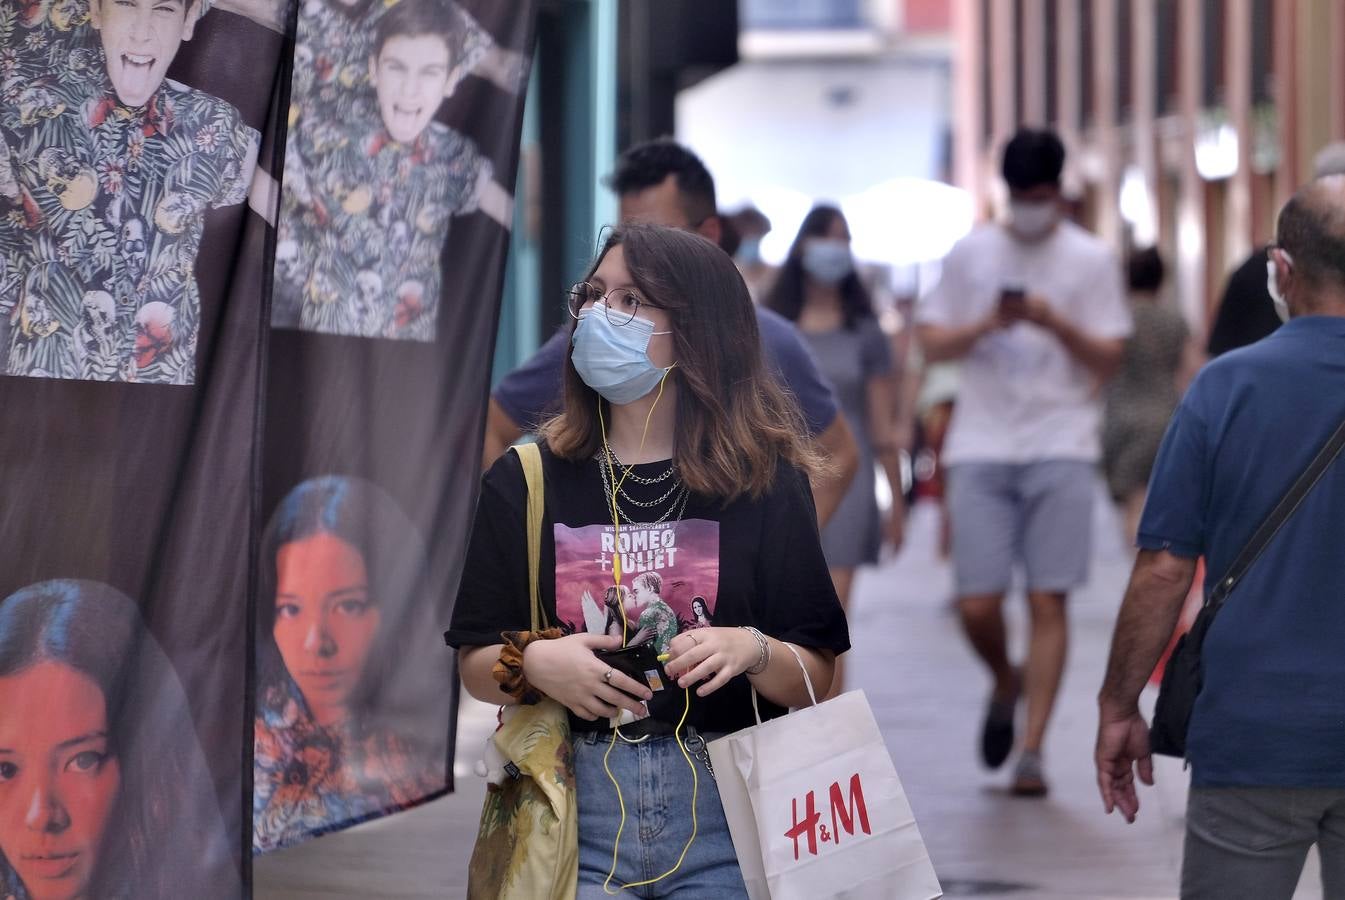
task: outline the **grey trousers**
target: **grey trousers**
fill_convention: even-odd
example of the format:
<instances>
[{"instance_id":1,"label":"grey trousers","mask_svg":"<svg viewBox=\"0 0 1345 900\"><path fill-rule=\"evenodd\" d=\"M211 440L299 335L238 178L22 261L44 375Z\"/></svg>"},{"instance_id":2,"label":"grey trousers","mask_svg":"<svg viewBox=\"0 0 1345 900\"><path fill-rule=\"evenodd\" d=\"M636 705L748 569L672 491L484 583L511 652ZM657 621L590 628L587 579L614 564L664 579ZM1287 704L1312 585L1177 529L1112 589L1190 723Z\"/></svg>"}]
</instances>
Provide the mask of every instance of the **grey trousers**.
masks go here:
<instances>
[{"instance_id":1,"label":"grey trousers","mask_svg":"<svg viewBox=\"0 0 1345 900\"><path fill-rule=\"evenodd\" d=\"M1189 794L1181 891L1184 900L1291 900L1309 850L1315 842L1320 850L1324 900L1345 900L1345 789L1213 788L1192 788Z\"/></svg>"}]
</instances>

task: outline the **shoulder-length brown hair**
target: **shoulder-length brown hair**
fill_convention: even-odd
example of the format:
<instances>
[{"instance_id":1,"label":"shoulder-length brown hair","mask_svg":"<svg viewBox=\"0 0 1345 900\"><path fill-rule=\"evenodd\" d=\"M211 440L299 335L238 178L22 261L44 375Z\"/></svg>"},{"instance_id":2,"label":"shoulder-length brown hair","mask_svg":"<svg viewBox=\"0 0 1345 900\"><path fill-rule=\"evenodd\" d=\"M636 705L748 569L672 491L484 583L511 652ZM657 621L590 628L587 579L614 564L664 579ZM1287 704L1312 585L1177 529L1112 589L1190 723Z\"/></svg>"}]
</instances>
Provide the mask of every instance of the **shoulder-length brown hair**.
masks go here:
<instances>
[{"instance_id":1,"label":"shoulder-length brown hair","mask_svg":"<svg viewBox=\"0 0 1345 900\"><path fill-rule=\"evenodd\" d=\"M618 245L643 303L667 311L673 332L676 364L669 376L678 386L673 460L683 481L694 493L728 502L745 494L756 499L770 488L783 461L812 475L818 467L798 406L765 370L755 312L747 288L729 256L707 239L679 229L633 223L612 230L588 272L590 278L608 252ZM601 449L602 437L598 419L600 397L580 377L570 357L566 357L563 412L543 425L542 434L554 455L576 462L593 458Z\"/></svg>"}]
</instances>

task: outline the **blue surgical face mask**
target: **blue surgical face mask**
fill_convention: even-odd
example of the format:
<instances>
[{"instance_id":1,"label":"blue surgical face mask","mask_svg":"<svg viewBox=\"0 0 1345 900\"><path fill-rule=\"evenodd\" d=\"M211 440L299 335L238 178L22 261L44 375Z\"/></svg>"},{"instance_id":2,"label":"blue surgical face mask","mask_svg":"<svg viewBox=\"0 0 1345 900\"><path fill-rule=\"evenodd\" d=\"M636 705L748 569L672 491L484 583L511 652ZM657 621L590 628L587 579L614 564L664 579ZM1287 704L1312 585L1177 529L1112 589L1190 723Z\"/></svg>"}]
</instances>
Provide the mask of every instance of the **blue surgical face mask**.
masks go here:
<instances>
[{"instance_id":1,"label":"blue surgical face mask","mask_svg":"<svg viewBox=\"0 0 1345 900\"><path fill-rule=\"evenodd\" d=\"M654 334L668 334L672 332L656 332L654 322L638 317L621 326L615 326L607 318L605 304L600 303L580 311L572 339L572 361L583 382L614 405L625 405L641 398L655 389L671 367L664 369L654 366L648 355L648 346Z\"/></svg>"},{"instance_id":2,"label":"blue surgical face mask","mask_svg":"<svg viewBox=\"0 0 1345 900\"><path fill-rule=\"evenodd\" d=\"M806 273L818 282L828 285L838 284L853 271L853 260L848 242L839 239L823 238L816 238L806 241L802 249L801 264Z\"/></svg>"},{"instance_id":3,"label":"blue surgical face mask","mask_svg":"<svg viewBox=\"0 0 1345 900\"><path fill-rule=\"evenodd\" d=\"M738 262L745 266L756 265L762 261L761 252L761 238L757 236L743 237L735 255Z\"/></svg>"}]
</instances>

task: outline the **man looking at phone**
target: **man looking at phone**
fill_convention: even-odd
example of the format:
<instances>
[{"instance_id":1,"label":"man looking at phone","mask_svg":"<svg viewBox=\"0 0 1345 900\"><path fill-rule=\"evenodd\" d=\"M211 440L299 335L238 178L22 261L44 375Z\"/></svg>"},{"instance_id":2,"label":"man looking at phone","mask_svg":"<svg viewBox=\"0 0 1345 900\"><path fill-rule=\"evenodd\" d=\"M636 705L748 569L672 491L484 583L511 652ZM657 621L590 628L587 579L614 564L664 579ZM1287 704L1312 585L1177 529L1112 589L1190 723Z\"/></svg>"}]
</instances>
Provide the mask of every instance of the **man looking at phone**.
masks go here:
<instances>
[{"instance_id":1,"label":"man looking at phone","mask_svg":"<svg viewBox=\"0 0 1345 900\"><path fill-rule=\"evenodd\" d=\"M955 246L944 261L941 281L917 310L918 334L929 361L962 360L961 385L944 452L948 468L948 498L956 588L964 631L994 679L982 733L981 754L988 767L999 768L1014 750L1015 715L1020 695L1027 695L1027 726L1011 790L1021 796L1041 796L1048 790L1042 767L1042 743L1063 672L1067 646L1066 597L1087 578L1096 462L1100 457L1098 387L1119 365L1131 324L1118 264L1105 244L1061 217L1060 191L1066 149L1054 132L1020 130L1004 148L1002 172L1010 193L1007 221L979 227ZM1020 669L1009 660L1002 606L1016 564L1025 570L1031 627L1026 664Z\"/></svg>"}]
</instances>

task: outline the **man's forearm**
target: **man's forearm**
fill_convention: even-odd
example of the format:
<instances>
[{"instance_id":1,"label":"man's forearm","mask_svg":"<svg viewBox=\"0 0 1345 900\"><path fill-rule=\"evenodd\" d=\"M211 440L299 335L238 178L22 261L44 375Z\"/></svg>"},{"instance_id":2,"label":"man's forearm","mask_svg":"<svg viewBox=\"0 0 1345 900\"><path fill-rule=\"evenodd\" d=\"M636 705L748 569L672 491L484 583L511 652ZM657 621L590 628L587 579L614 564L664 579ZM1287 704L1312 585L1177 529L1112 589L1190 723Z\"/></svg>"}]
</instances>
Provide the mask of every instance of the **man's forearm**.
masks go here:
<instances>
[{"instance_id":1,"label":"man's forearm","mask_svg":"<svg viewBox=\"0 0 1345 900\"><path fill-rule=\"evenodd\" d=\"M957 360L967 355L975 345L990 330L987 322L979 322L971 325L952 327L929 325L919 326L917 333L926 362L939 362Z\"/></svg>"},{"instance_id":2,"label":"man's forearm","mask_svg":"<svg viewBox=\"0 0 1345 900\"><path fill-rule=\"evenodd\" d=\"M498 402L492 396L489 401L482 457L482 471L488 470L509 448L523 436L523 431Z\"/></svg>"},{"instance_id":3,"label":"man's forearm","mask_svg":"<svg viewBox=\"0 0 1345 900\"><path fill-rule=\"evenodd\" d=\"M275 2L271 0L219 0L214 5L215 9L228 11L249 19L256 23L281 34L285 33L287 4Z\"/></svg>"},{"instance_id":4,"label":"man's forearm","mask_svg":"<svg viewBox=\"0 0 1345 900\"><path fill-rule=\"evenodd\" d=\"M843 415L838 412L831 425L816 437L816 447L829 466L829 470L815 479L812 486L814 500L820 528L825 525L842 501L858 468L859 458L858 448Z\"/></svg>"},{"instance_id":5,"label":"man's forearm","mask_svg":"<svg viewBox=\"0 0 1345 900\"><path fill-rule=\"evenodd\" d=\"M1104 381L1112 377L1120 366L1124 353L1124 340L1093 337L1067 321L1058 318L1053 320L1049 326L1070 354L1098 378Z\"/></svg>"},{"instance_id":6,"label":"man's forearm","mask_svg":"<svg viewBox=\"0 0 1345 900\"><path fill-rule=\"evenodd\" d=\"M1099 699L1101 705L1114 711L1129 712L1136 706L1139 696L1175 629L1195 574L1196 561L1162 551L1146 551L1139 552L1116 624L1106 676Z\"/></svg>"},{"instance_id":7,"label":"man's forearm","mask_svg":"<svg viewBox=\"0 0 1345 900\"><path fill-rule=\"evenodd\" d=\"M496 46L486 53L475 69L481 76L502 90L512 94L519 93L524 86L523 75L527 71L528 59L519 53Z\"/></svg>"},{"instance_id":8,"label":"man's forearm","mask_svg":"<svg viewBox=\"0 0 1345 900\"><path fill-rule=\"evenodd\" d=\"M882 467L891 488L893 503L899 505L905 502L905 494L901 461L901 449L893 446L889 447L876 449L876 458Z\"/></svg>"}]
</instances>

